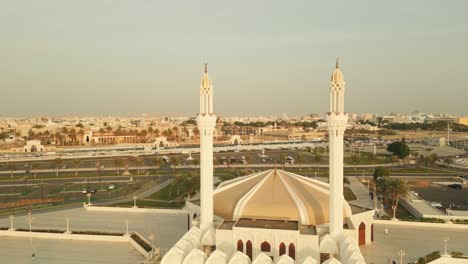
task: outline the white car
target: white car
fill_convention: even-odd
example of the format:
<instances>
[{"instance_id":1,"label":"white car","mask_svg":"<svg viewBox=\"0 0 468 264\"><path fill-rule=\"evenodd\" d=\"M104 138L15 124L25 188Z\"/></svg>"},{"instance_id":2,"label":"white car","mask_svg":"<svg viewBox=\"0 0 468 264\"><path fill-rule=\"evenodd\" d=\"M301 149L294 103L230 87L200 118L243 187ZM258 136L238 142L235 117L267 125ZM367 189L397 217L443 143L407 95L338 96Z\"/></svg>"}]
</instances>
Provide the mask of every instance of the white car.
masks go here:
<instances>
[{"instance_id":1,"label":"white car","mask_svg":"<svg viewBox=\"0 0 468 264\"><path fill-rule=\"evenodd\" d=\"M109 190L111 190L115 189L116 186L114 184L110 184L108 187Z\"/></svg>"}]
</instances>

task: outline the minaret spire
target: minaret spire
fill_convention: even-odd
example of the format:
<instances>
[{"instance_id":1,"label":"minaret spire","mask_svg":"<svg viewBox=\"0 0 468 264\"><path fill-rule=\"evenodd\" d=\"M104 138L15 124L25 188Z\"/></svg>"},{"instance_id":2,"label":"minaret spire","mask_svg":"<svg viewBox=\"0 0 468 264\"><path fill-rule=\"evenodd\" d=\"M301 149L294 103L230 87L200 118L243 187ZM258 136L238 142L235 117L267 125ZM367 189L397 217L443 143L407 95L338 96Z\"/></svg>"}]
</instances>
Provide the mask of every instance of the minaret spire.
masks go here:
<instances>
[{"instance_id":1,"label":"minaret spire","mask_svg":"<svg viewBox=\"0 0 468 264\"><path fill-rule=\"evenodd\" d=\"M339 59L341 58L337 57L336 60L336 69L340 68L339 67Z\"/></svg>"},{"instance_id":2,"label":"minaret spire","mask_svg":"<svg viewBox=\"0 0 468 264\"><path fill-rule=\"evenodd\" d=\"M210 232L213 228L214 213L213 212L213 139L216 123L216 116L213 110L213 88L211 80L208 75L207 62L204 65L204 73L201 80L200 89L200 111L197 117L197 125L200 132L200 205L201 209L200 220L200 229L203 234L215 234ZM215 241L213 237L210 241ZM214 246L202 244L204 246Z\"/></svg>"},{"instance_id":3,"label":"minaret spire","mask_svg":"<svg viewBox=\"0 0 468 264\"><path fill-rule=\"evenodd\" d=\"M339 58L336 59L336 67L332 75L330 83L330 111L327 116L327 122L329 138L329 175L330 205L330 233L333 235L337 235L341 233L343 229L343 222L344 218L343 211L344 206L343 183L343 167L344 145L344 132L346 128L348 120L348 114L344 110L344 100L345 84L342 73L339 68Z\"/></svg>"}]
</instances>

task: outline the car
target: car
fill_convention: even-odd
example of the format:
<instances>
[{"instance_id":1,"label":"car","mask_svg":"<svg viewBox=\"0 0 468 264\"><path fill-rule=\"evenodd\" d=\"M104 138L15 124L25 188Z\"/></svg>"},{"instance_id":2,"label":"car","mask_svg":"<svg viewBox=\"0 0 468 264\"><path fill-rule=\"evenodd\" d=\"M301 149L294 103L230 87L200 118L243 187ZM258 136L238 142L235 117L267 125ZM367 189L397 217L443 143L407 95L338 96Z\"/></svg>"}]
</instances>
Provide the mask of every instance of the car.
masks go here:
<instances>
[{"instance_id":1,"label":"car","mask_svg":"<svg viewBox=\"0 0 468 264\"><path fill-rule=\"evenodd\" d=\"M448 185L449 188L458 189L462 189L463 185L462 187L462 184L452 184Z\"/></svg>"},{"instance_id":2,"label":"car","mask_svg":"<svg viewBox=\"0 0 468 264\"><path fill-rule=\"evenodd\" d=\"M108 187L109 190L111 190L115 189L116 186L114 184L110 184Z\"/></svg>"}]
</instances>

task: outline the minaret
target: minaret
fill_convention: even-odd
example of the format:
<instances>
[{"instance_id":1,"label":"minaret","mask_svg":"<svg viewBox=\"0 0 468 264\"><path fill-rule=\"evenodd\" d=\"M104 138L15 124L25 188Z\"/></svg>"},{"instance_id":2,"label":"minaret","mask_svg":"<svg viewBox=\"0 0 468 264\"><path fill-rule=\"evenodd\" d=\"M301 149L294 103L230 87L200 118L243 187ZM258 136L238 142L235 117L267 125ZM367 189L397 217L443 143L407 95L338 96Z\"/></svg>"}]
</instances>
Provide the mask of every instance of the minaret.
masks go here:
<instances>
[{"instance_id":1,"label":"minaret","mask_svg":"<svg viewBox=\"0 0 468 264\"><path fill-rule=\"evenodd\" d=\"M343 163L344 141L344 132L346 128L348 120L348 114L344 112L344 103L345 83L343 79L343 75L339 68L339 60L337 59L336 64L336 68L331 77L330 86L330 111L327 115L327 123L329 134L329 173L330 195L330 234L335 235L339 234L343 229L343 207L344 203L343 186Z\"/></svg>"},{"instance_id":2,"label":"minaret","mask_svg":"<svg viewBox=\"0 0 468 264\"><path fill-rule=\"evenodd\" d=\"M204 232L213 227L213 135L216 123L216 116L213 111L213 86L208 74L207 64L205 64L204 73L201 80L200 91L200 111L197 117L197 125L199 130L200 140L200 198L201 204L200 227L201 231Z\"/></svg>"}]
</instances>

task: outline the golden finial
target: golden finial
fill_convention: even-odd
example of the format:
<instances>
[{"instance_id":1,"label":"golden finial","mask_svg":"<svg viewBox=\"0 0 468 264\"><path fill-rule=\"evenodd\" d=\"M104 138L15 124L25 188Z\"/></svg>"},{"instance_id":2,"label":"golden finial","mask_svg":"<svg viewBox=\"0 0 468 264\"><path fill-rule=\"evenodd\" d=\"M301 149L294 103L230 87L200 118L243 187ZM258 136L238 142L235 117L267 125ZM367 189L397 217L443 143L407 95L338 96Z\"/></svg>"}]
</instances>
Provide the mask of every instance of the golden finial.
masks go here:
<instances>
[{"instance_id":1,"label":"golden finial","mask_svg":"<svg viewBox=\"0 0 468 264\"><path fill-rule=\"evenodd\" d=\"M336 60L336 69L340 68L339 67L339 59L341 58L337 57Z\"/></svg>"},{"instance_id":2,"label":"golden finial","mask_svg":"<svg viewBox=\"0 0 468 264\"><path fill-rule=\"evenodd\" d=\"M208 63L204 63L204 69L205 75L208 71L208 68L207 67Z\"/></svg>"}]
</instances>

